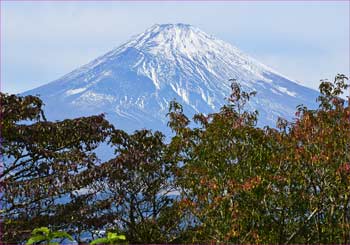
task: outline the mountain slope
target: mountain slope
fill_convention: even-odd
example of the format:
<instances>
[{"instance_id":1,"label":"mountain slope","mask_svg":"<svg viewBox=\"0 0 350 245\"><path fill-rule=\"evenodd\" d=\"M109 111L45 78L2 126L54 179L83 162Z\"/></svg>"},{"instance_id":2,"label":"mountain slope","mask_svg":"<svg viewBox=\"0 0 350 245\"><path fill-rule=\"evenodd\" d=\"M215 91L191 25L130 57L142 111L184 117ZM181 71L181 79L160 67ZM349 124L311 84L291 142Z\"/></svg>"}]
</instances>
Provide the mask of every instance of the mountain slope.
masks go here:
<instances>
[{"instance_id":1,"label":"mountain slope","mask_svg":"<svg viewBox=\"0 0 350 245\"><path fill-rule=\"evenodd\" d=\"M230 93L230 84L227 79L234 78L238 80L246 91L257 91L257 95L248 106L259 111L259 125L269 125L274 126L278 115L289 119L294 114L295 108L298 104L313 106L313 102L318 95L316 91L305 87L287 78L244 54L231 45L215 38L192 26L183 24L168 24L153 26L124 44L82 67L77 69L57 80L23 94L40 94L46 105L46 111L48 118L52 120L93 114L106 113L109 120L117 127L129 131L141 128L164 129L167 121L166 116L170 100L175 99L184 105L185 112L189 115L199 112L208 113L216 111L225 103L225 99Z\"/></svg>"}]
</instances>

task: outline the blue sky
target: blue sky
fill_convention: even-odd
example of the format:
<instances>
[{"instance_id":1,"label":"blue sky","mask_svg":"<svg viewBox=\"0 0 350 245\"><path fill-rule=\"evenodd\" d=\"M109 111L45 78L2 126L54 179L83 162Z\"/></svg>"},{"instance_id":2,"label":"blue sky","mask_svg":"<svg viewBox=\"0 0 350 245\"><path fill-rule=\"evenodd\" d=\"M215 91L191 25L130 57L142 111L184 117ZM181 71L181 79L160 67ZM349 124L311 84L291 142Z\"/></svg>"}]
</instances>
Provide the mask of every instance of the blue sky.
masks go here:
<instances>
[{"instance_id":1,"label":"blue sky","mask_svg":"<svg viewBox=\"0 0 350 245\"><path fill-rule=\"evenodd\" d=\"M183 2L60 2L5 2L1 1L1 90L10 93L19 93L52 81L114 48L156 23L185 23L194 25L209 33L234 45L243 51L288 77L298 80L310 87L317 88L320 79L326 78L333 79L337 72L349 75L349 55L350 9L348 1L278 2L241 1Z\"/></svg>"}]
</instances>

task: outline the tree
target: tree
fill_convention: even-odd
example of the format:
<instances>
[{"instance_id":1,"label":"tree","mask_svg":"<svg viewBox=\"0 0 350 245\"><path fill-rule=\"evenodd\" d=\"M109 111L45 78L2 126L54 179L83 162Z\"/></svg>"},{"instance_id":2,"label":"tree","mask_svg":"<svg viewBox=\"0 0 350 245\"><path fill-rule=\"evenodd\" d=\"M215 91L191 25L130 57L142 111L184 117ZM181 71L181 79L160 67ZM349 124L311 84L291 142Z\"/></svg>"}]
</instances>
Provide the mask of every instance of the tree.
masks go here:
<instances>
[{"instance_id":1,"label":"tree","mask_svg":"<svg viewBox=\"0 0 350 245\"><path fill-rule=\"evenodd\" d=\"M176 184L180 187L181 203L183 210L190 213L187 222L189 234L185 242L284 243L348 243L349 236L350 205L349 201L350 145L350 107L344 107L344 100L338 97L347 87L345 75L338 75L333 83L323 80L320 86L319 109L310 110L303 106L298 107L295 121L291 122L281 119L277 123L278 130L266 127L262 129L256 128L256 113L245 111L244 106L251 94L241 91L239 84L233 83L229 104L224 106L219 112L207 116L200 113L193 119L201 124L197 129L188 127L190 120L183 114L181 105L174 102L171 106L169 125L176 134L169 145L170 156L177 164Z\"/></svg>"},{"instance_id":2,"label":"tree","mask_svg":"<svg viewBox=\"0 0 350 245\"><path fill-rule=\"evenodd\" d=\"M294 215L288 216L288 222L290 226L287 242L308 243L348 243L350 239L350 201L349 197L350 185L350 113L350 107L344 107L344 101L339 96L347 87L346 82L347 78L343 75L337 75L333 83L324 80L320 85L321 94L318 99L320 106L317 110L309 110L301 105L298 109L295 122L289 125L288 134L283 141L279 141L284 149L279 156L280 162L284 167L283 177L289 179L288 189L288 195L295 199L295 206L291 207L290 214L294 211Z\"/></svg>"},{"instance_id":3,"label":"tree","mask_svg":"<svg viewBox=\"0 0 350 245\"><path fill-rule=\"evenodd\" d=\"M115 130L112 135L112 145L114 145L116 157L101 165L101 174L98 180L102 185L101 202L106 204L105 209L100 211L105 220L105 224L119 233L124 233L130 243L159 243L172 240L172 231L177 227L178 223L175 217L168 217L164 215L171 207L174 199L171 195L173 190L172 181L171 165L164 159L164 152L166 148L164 141L164 135L159 132L152 132L148 130L139 130L130 135L121 130Z\"/></svg>"},{"instance_id":4,"label":"tree","mask_svg":"<svg viewBox=\"0 0 350 245\"><path fill-rule=\"evenodd\" d=\"M87 186L93 178L94 172L90 171L98 161L94 151L100 142L105 141L113 128L105 119L103 115L70 119L62 121L52 122L46 120L42 109L43 103L38 97L1 94L1 134L2 139L1 150L4 160L0 176L2 191L2 218L4 226L3 242L15 242L23 241L30 232L31 227L48 226L53 220L58 221L60 217L55 218L57 206L66 203L75 198L72 192ZM69 224L65 221L56 225L63 228Z\"/></svg>"},{"instance_id":5,"label":"tree","mask_svg":"<svg viewBox=\"0 0 350 245\"><path fill-rule=\"evenodd\" d=\"M207 243L211 242L242 243L350 243L350 108L339 96L347 87L347 77L338 74L333 83L323 80L320 86L319 107L311 110L301 105L297 107L294 121L279 119L276 128L257 128L257 111L247 111L244 106L254 94L243 91L237 81L232 81L232 93L227 103L219 112L208 115L198 114L192 119L198 126L190 127L191 120L183 113L182 106L175 101L171 102L168 115L169 126L175 134L167 144L162 133L148 130L139 130L131 134L113 128L102 116L98 116L53 122L46 122L41 108L43 103L36 97L1 96L3 106L1 112L4 118L1 122L3 142L1 149L5 157L4 168L0 176L2 182L4 210L1 215L5 225L3 242L23 242L32 226L47 226L72 232L76 235L84 231L108 230L107 239L98 241L111 242L118 238L117 234L125 234L130 243ZM115 149L115 158L100 164L93 151L102 141L108 141Z\"/></svg>"},{"instance_id":6,"label":"tree","mask_svg":"<svg viewBox=\"0 0 350 245\"><path fill-rule=\"evenodd\" d=\"M262 200L263 172L271 142L263 130L255 128L257 116L257 112L249 112L243 109L245 104L255 92L249 93L242 91L239 84L233 81L232 86L232 93L228 100L228 104L221 108L220 112L211 114L207 116L200 114L194 116L194 120L200 124L199 128L188 128L189 120L182 112L181 105L175 103L171 105L169 116L170 120L169 124L176 134L169 146L172 156L178 163L177 184L180 188L181 203L185 210L190 211L189 229L193 230L191 237L188 242L251 242L250 237L256 237L260 228L257 221L260 217L258 195ZM255 238L255 242L260 241Z\"/></svg>"}]
</instances>

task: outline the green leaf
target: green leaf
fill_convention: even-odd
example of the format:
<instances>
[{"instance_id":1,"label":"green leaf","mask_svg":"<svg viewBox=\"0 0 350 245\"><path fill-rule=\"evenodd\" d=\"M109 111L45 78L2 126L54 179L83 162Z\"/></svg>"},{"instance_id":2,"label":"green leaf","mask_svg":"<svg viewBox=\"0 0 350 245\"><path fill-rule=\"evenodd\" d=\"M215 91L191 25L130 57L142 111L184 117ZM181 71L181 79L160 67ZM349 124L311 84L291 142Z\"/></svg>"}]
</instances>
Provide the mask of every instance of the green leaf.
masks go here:
<instances>
[{"instance_id":1,"label":"green leaf","mask_svg":"<svg viewBox=\"0 0 350 245\"><path fill-rule=\"evenodd\" d=\"M117 234L115 233L109 232L107 233L107 237L109 240L113 240L117 238Z\"/></svg>"},{"instance_id":2,"label":"green leaf","mask_svg":"<svg viewBox=\"0 0 350 245\"><path fill-rule=\"evenodd\" d=\"M96 244L109 244L110 242L108 238L99 238L94 240L90 243L91 245Z\"/></svg>"},{"instance_id":3,"label":"green leaf","mask_svg":"<svg viewBox=\"0 0 350 245\"><path fill-rule=\"evenodd\" d=\"M118 234L117 239L122 240L126 240L126 236L124 235L119 235Z\"/></svg>"},{"instance_id":4,"label":"green leaf","mask_svg":"<svg viewBox=\"0 0 350 245\"><path fill-rule=\"evenodd\" d=\"M125 235L119 235L116 233L109 232L107 233L107 237L110 241L125 240L126 240L126 239Z\"/></svg>"},{"instance_id":5,"label":"green leaf","mask_svg":"<svg viewBox=\"0 0 350 245\"><path fill-rule=\"evenodd\" d=\"M74 241L73 237L66 232L62 231L55 231L57 232L53 232L52 235L53 238L65 238L71 240L69 241Z\"/></svg>"},{"instance_id":6,"label":"green leaf","mask_svg":"<svg viewBox=\"0 0 350 245\"><path fill-rule=\"evenodd\" d=\"M32 236L27 242L26 244L29 245L40 242L45 241L47 241L47 237L43 235L35 235L37 236Z\"/></svg>"},{"instance_id":7,"label":"green leaf","mask_svg":"<svg viewBox=\"0 0 350 245\"><path fill-rule=\"evenodd\" d=\"M32 232L31 234L34 235L44 235L48 236L50 232L49 228L45 227L41 227L39 228L35 228Z\"/></svg>"}]
</instances>

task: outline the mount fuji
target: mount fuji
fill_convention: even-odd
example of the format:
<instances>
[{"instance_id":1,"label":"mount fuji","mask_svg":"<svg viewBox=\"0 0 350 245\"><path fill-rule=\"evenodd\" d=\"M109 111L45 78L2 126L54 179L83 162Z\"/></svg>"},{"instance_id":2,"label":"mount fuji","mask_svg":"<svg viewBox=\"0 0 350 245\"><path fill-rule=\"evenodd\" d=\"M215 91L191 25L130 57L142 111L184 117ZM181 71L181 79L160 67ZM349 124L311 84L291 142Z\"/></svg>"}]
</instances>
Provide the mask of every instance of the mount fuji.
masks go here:
<instances>
[{"instance_id":1,"label":"mount fuji","mask_svg":"<svg viewBox=\"0 0 350 245\"><path fill-rule=\"evenodd\" d=\"M245 91L257 91L257 95L248 103L248 109L259 110L259 126L267 125L274 126L278 117L291 119L294 114L296 106L300 104L315 107L315 102L318 92L282 75L241 52L235 47L206 33L195 27L185 24L164 24L153 26L124 44L87 64L52 82L24 93L21 95L40 95L45 104L45 111L48 119L55 120L105 113L108 120L113 123L116 127L130 132L137 129L145 128L166 131L167 120L166 115L170 101L174 99L182 104L186 115L190 116L197 112L210 113L219 110L222 105L226 103L225 99L230 93L230 84L229 79L236 78Z\"/></svg>"}]
</instances>

